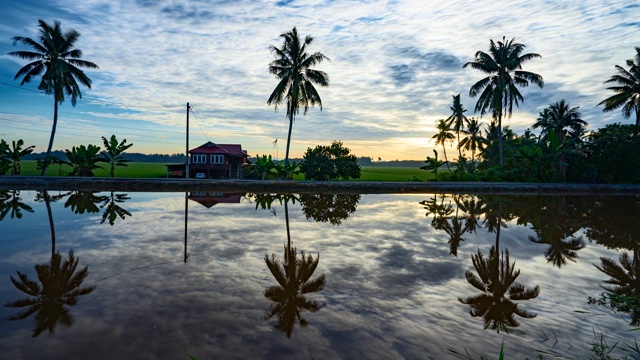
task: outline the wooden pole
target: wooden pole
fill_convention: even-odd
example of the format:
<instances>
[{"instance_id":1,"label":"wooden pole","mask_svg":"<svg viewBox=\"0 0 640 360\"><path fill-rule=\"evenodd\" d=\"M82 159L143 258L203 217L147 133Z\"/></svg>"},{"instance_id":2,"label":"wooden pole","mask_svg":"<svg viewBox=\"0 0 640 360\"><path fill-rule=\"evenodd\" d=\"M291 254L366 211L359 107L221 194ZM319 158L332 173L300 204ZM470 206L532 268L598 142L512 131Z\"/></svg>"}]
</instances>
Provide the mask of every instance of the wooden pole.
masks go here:
<instances>
[{"instance_id":1,"label":"wooden pole","mask_svg":"<svg viewBox=\"0 0 640 360\"><path fill-rule=\"evenodd\" d=\"M189 166L190 162L189 153L189 115L190 107L189 102L187 102L186 121L186 159L185 174L185 178L189 179Z\"/></svg>"}]
</instances>

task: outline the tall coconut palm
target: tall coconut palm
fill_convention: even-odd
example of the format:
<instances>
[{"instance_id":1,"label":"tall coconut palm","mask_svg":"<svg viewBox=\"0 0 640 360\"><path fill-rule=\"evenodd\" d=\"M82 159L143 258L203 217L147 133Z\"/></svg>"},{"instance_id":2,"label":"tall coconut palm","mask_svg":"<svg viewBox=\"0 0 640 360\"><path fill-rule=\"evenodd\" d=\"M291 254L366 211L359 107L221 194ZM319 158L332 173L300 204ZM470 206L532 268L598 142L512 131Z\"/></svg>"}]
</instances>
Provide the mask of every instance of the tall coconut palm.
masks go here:
<instances>
[{"instance_id":1,"label":"tall coconut palm","mask_svg":"<svg viewBox=\"0 0 640 360\"><path fill-rule=\"evenodd\" d=\"M77 98L82 96L78 82L91 89L91 80L80 68L99 69L97 65L89 61L81 60L82 50L73 47L81 34L74 30L62 31L59 21L54 21L52 26L42 20L38 20L40 29L39 34L39 42L27 37L16 36L12 38L15 44L20 43L30 46L35 51L14 51L7 54L33 62L22 67L15 76L13 80L23 77L20 85L30 82L34 76L43 75L37 88L46 94L54 96L54 113L53 124L45 159L49 158L54 139L58 117L58 105L64 101L66 96L70 97L72 106L76 105ZM41 172L42 177L46 173L46 163Z\"/></svg>"},{"instance_id":2,"label":"tall coconut palm","mask_svg":"<svg viewBox=\"0 0 640 360\"><path fill-rule=\"evenodd\" d=\"M484 139L482 136L482 127L478 120L472 117L472 118L467 120L466 130L463 128L462 133L468 135L459 142L458 147L463 149L466 151L471 151L472 155L472 161L475 161L475 156L476 150L481 150L484 145Z\"/></svg>"},{"instance_id":3,"label":"tall coconut palm","mask_svg":"<svg viewBox=\"0 0 640 360\"><path fill-rule=\"evenodd\" d=\"M25 319L35 313L35 326L32 332L34 338L40 335L44 330L48 330L50 334L54 334L57 323L69 327L76 322L67 308L76 304L80 296L88 295L95 290L95 286L81 286L88 274L87 266L76 272L79 259L75 257L71 249L67 258L63 260L58 251L53 255L50 262L34 266L39 281L30 280L25 273L17 272L18 278L10 277L13 284L17 289L30 296L21 299L6 303L4 307L17 308L28 307L7 319L12 320L20 320Z\"/></svg>"},{"instance_id":4,"label":"tall coconut palm","mask_svg":"<svg viewBox=\"0 0 640 360\"><path fill-rule=\"evenodd\" d=\"M453 135L451 125L452 125L451 121L443 119L439 119L436 124L437 133L431 137L436 140L434 145L442 144L444 153L445 160L448 169L451 174L449 163L447 158L445 146L447 142L452 143L455 136Z\"/></svg>"},{"instance_id":5,"label":"tall coconut palm","mask_svg":"<svg viewBox=\"0 0 640 360\"><path fill-rule=\"evenodd\" d=\"M456 131L458 146L457 146L459 153L459 158L462 158L460 143L460 133L464 131L465 123L468 123L469 120L464 114L466 111L461 103L460 94L453 96L453 102L451 108L452 113L446 120L452 123L453 131Z\"/></svg>"},{"instance_id":6,"label":"tall coconut palm","mask_svg":"<svg viewBox=\"0 0 640 360\"><path fill-rule=\"evenodd\" d=\"M541 128L542 135L548 135L552 129L556 135L559 144L564 143L567 137L573 134L582 134L586 128L587 122L580 118L579 107L570 107L568 102L564 98L541 111L537 120L533 125L533 129Z\"/></svg>"},{"instance_id":7,"label":"tall coconut palm","mask_svg":"<svg viewBox=\"0 0 640 360\"><path fill-rule=\"evenodd\" d=\"M278 84L271 94L267 102L268 106L274 104L276 111L281 103L286 102L287 111L286 115L289 122L285 160L285 164L288 164L292 126L300 107L304 110L303 114L307 113L309 107L318 104L322 111L322 100L314 85L315 84L325 87L329 85L329 76L324 72L311 68L329 58L318 51L310 55L306 52L308 45L312 44L313 38L308 35L302 41L295 27L291 30L280 35L283 39L283 43L280 48L273 46L269 47L270 52L276 57L269 65L268 71L279 80Z\"/></svg>"},{"instance_id":8,"label":"tall coconut palm","mask_svg":"<svg viewBox=\"0 0 640 360\"><path fill-rule=\"evenodd\" d=\"M115 166L129 166L125 163L130 162L130 160L125 159L123 153L134 144L126 144L126 139L120 142L118 142L114 134L112 135L108 141L104 136L102 138L105 148L100 154L103 161L109 164L110 168L109 172L110 177L114 177Z\"/></svg>"},{"instance_id":9,"label":"tall coconut palm","mask_svg":"<svg viewBox=\"0 0 640 360\"><path fill-rule=\"evenodd\" d=\"M599 105L604 105L603 112L609 112L622 107L622 113L625 118L630 118L633 112L635 112L636 118L635 126L640 126L640 47L635 47L636 53L634 59L629 59L625 62L629 68L628 70L621 66L617 65L615 67L618 73L604 83L614 83L618 85L605 88L616 93L598 104Z\"/></svg>"},{"instance_id":10,"label":"tall coconut palm","mask_svg":"<svg viewBox=\"0 0 640 360\"><path fill-rule=\"evenodd\" d=\"M475 107L475 112L480 111L482 117L486 112L491 111L494 119L497 120L499 133L499 149L500 167L504 165L503 156L502 121L504 115L511 116L514 103L518 107L520 102L525 100L517 87L527 87L530 82L542 88L544 84L543 77L535 73L522 70L522 65L528 61L542 56L535 53L523 53L525 45L514 42L515 38L508 41L504 36L502 41L495 42L490 40L489 54L478 50L475 55L475 61L465 63L462 68L470 67L481 71L489 75L476 83L470 88L469 95L473 97L480 95Z\"/></svg>"}]
</instances>

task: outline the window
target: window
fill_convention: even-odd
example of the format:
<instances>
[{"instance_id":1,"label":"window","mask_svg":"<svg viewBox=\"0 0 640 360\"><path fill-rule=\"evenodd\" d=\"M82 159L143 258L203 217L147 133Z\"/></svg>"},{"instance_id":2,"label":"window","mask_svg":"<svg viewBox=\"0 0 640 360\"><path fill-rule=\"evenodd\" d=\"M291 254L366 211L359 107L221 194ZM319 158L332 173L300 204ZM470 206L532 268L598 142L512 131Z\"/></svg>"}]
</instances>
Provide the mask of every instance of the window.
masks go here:
<instances>
[{"instance_id":1,"label":"window","mask_svg":"<svg viewBox=\"0 0 640 360\"><path fill-rule=\"evenodd\" d=\"M223 164L224 162L224 156L222 155L211 155L211 161L209 161L213 164Z\"/></svg>"},{"instance_id":2,"label":"window","mask_svg":"<svg viewBox=\"0 0 640 360\"><path fill-rule=\"evenodd\" d=\"M206 161L206 155L202 154L193 154L192 157L193 163L205 163Z\"/></svg>"}]
</instances>

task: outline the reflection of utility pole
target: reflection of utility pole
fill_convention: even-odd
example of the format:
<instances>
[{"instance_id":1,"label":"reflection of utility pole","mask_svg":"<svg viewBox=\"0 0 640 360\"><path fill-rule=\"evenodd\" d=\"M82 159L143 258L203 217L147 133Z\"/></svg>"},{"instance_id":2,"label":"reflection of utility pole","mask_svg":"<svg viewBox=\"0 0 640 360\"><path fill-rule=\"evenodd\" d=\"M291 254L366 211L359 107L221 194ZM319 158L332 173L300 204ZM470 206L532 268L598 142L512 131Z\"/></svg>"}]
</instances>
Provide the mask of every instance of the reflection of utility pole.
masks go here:
<instances>
[{"instance_id":1,"label":"reflection of utility pole","mask_svg":"<svg viewBox=\"0 0 640 360\"><path fill-rule=\"evenodd\" d=\"M188 192L185 192L185 213L184 234L184 263L186 263L188 257L187 252L187 248L188 218Z\"/></svg>"},{"instance_id":2,"label":"reflection of utility pole","mask_svg":"<svg viewBox=\"0 0 640 360\"><path fill-rule=\"evenodd\" d=\"M190 107L189 102L187 102L186 123L186 159L185 174L185 178L189 179L189 165L190 161L189 156L189 117Z\"/></svg>"}]
</instances>

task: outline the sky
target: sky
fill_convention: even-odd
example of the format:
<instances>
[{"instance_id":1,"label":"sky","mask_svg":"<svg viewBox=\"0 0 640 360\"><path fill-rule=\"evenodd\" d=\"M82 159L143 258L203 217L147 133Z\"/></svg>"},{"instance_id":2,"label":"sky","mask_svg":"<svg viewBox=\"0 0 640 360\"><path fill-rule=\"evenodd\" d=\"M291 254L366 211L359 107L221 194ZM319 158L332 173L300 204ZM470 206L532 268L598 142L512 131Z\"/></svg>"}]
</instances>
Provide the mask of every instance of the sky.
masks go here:
<instances>
[{"instance_id":1,"label":"sky","mask_svg":"<svg viewBox=\"0 0 640 360\"><path fill-rule=\"evenodd\" d=\"M524 65L524 69L540 74L546 83L543 89L533 86L522 89L525 100L504 123L519 133L532 126L541 110L562 98L578 107L590 131L614 122L631 123L619 110L605 114L597 104L612 94L603 82L615 74L615 67L634 57L640 23L640 0L535 1L313 0L116 0L52 1L4 0L0 4L0 139L11 140L23 139L26 145L36 145L36 152L46 151L53 118L53 97L37 92L38 79L22 86L14 76L27 62L6 54L11 51L30 50L22 44L13 45L12 36L38 37L38 18L50 23L58 19L64 29L74 29L82 34L75 46L83 51L83 59L96 63L101 69L85 71L92 80L92 89L81 87L82 97L74 108L68 100L60 107L59 122L53 149L63 150L82 144L102 145L101 137L115 136L135 145L128 151L146 153L185 153L187 102L191 104L189 139L189 149L208 141L223 144L240 144L252 156L265 154L284 159L288 126L286 110L267 105L267 100L278 81L266 70L273 59L268 46L281 46L280 35L296 27L302 36L313 36L308 52L319 51L330 59L314 67L329 74L329 87L318 87L323 105L298 116L293 126L290 157L302 157L306 149L340 140L356 155L385 160L423 159L433 153L436 120L449 117L453 95L461 94L467 117L481 115L473 112L477 98L469 98L469 88L486 75L477 70L462 67L480 50L488 51L490 39L498 41L505 37L526 45L525 51L542 55ZM491 116L485 115L480 119L487 124Z\"/></svg>"}]
</instances>

